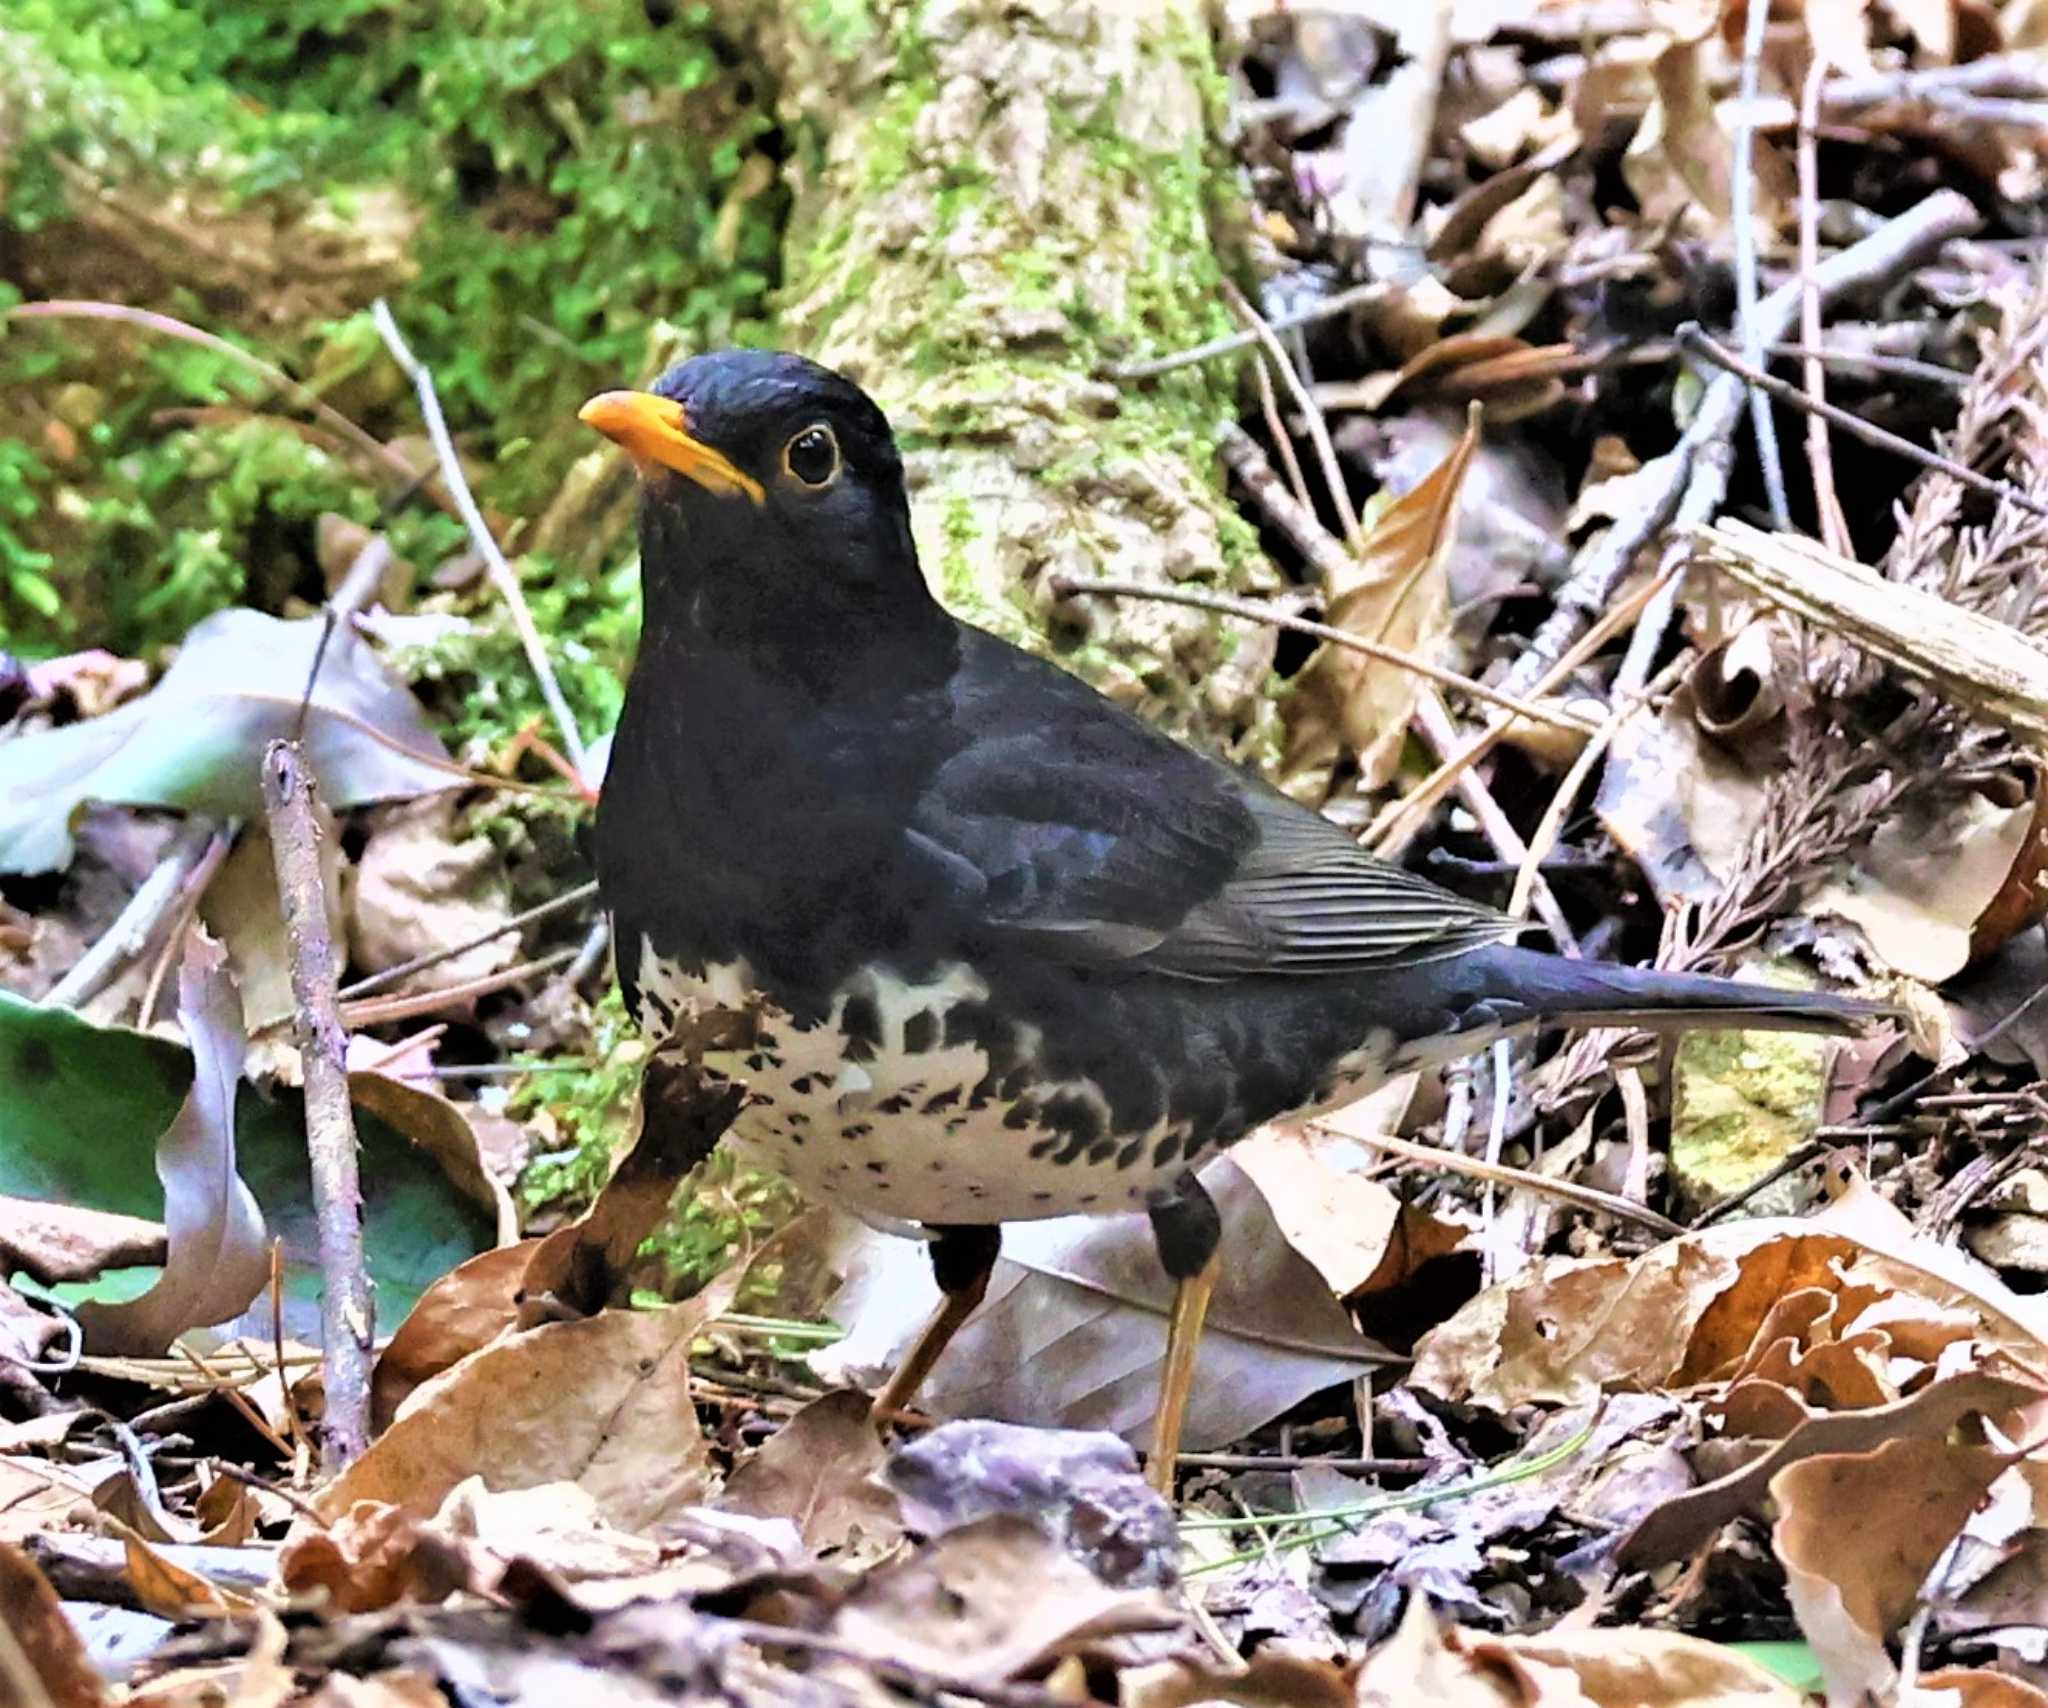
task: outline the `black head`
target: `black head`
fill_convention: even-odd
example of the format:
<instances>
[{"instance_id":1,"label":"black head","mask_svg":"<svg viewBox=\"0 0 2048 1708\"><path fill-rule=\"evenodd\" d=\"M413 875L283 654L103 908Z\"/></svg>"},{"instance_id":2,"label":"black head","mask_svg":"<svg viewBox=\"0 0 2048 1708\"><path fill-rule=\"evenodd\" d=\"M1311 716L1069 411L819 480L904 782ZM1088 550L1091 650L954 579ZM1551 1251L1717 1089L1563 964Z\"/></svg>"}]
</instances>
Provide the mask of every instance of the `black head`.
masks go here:
<instances>
[{"instance_id":1,"label":"black head","mask_svg":"<svg viewBox=\"0 0 2048 1708\"><path fill-rule=\"evenodd\" d=\"M858 386L832 370L792 354L734 350L694 357L673 368L648 392L610 392L590 400L579 417L622 445L643 478L641 538L650 640L666 631L723 647L781 646L795 636L847 638L845 625L895 630L914 615L937 610L924 585L912 541L901 460L884 413Z\"/></svg>"}]
</instances>

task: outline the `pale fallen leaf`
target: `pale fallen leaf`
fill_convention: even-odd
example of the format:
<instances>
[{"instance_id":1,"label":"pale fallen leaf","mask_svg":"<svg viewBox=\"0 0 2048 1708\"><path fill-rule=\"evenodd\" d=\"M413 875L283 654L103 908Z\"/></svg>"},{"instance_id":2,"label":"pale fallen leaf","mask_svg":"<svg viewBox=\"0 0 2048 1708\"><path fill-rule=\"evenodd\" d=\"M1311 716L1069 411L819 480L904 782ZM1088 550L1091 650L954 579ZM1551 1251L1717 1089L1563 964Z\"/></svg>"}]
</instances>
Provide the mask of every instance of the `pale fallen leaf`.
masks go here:
<instances>
[{"instance_id":1,"label":"pale fallen leaf","mask_svg":"<svg viewBox=\"0 0 2048 1708\"><path fill-rule=\"evenodd\" d=\"M294 1597L319 1598L329 1614L365 1613L403 1602L432 1606L459 1590L487 1588L487 1577L473 1555L452 1537L387 1502L356 1501L324 1530L305 1530L286 1543L278 1558L279 1583Z\"/></svg>"},{"instance_id":2,"label":"pale fallen leaf","mask_svg":"<svg viewBox=\"0 0 2048 1708\"><path fill-rule=\"evenodd\" d=\"M179 808L227 819L261 820L257 762L268 742L293 732L326 622L317 617L286 622L243 608L209 616L188 632L175 660L151 693L103 716L0 744L0 871L29 873L62 869L71 861L73 816L86 801ZM333 633L305 716L304 740L326 804L335 809L379 799L410 797L464 782L412 695L346 624Z\"/></svg>"},{"instance_id":3,"label":"pale fallen leaf","mask_svg":"<svg viewBox=\"0 0 2048 1708\"><path fill-rule=\"evenodd\" d=\"M1266 1127L1232 1148L1231 1160L1247 1174L1272 1212L1283 1238L1315 1267L1336 1297L1349 1298L1362 1289L1380 1267L1399 1219L1402 1203L1386 1185L1335 1165L1329 1153L1349 1147L1341 1140L1319 1140L1314 1127Z\"/></svg>"},{"instance_id":4,"label":"pale fallen leaf","mask_svg":"<svg viewBox=\"0 0 2048 1708\"><path fill-rule=\"evenodd\" d=\"M1008 1228L986 1301L948 1348L918 1402L937 1414L1110 1430L1140 1444L1150 1435L1173 1285L1159 1263L1148 1219L1136 1214L1055 1219ZM1201 1171L1222 1216L1225 1260L1203 1338L1184 1436L1190 1448L1220 1446L1239 1439L1310 1394L1360 1374L1393 1356L1357 1332L1314 1268L1288 1246L1251 1179L1226 1156ZM848 1338L809 1359L825 1381L861 1385L892 1366L938 1298L924 1250L912 1243L846 1223L849 1276L833 1309Z\"/></svg>"},{"instance_id":5,"label":"pale fallen leaf","mask_svg":"<svg viewBox=\"0 0 2048 1708\"><path fill-rule=\"evenodd\" d=\"M862 1540L875 1545L895 1540L903 1530L896 1497L874 1479L887 1457L871 1417L869 1397L856 1391L839 1389L805 1405L732 1473L717 1503L720 1509L761 1518L786 1518L794 1524L805 1545L815 1552L846 1548Z\"/></svg>"},{"instance_id":6,"label":"pale fallen leaf","mask_svg":"<svg viewBox=\"0 0 2048 1708\"><path fill-rule=\"evenodd\" d=\"M120 1304L84 1303L76 1311L90 1349L97 1353L155 1355L185 1330L225 1322L237 1316L270 1280L269 1237L261 1210L236 1168L235 1106L244 1048L240 1003L219 944L195 930L188 937L179 976L179 1013L194 1060L194 1082L178 1116L157 1144L157 1172L163 1187L168 1254L162 1274L145 1294Z\"/></svg>"},{"instance_id":7,"label":"pale fallen leaf","mask_svg":"<svg viewBox=\"0 0 2048 1708\"><path fill-rule=\"evenodd\" d=\"M1446 558L1455 534L1459 497L1479 432L1476 409L1463 435L1429 477L1387 506L1373 523L1346 583L1324 588L1326 623L1366 640L1427 657L1439 647L1451 628ZM1282 771L1289 777L1326 770L1342 750L1355 754L1365 787L1379 787L1393 774L1421 685L1414 673L1326 643L1302 670L1288 704L1289 735Z\"/></svg>"},{"instance_id":8,"label":"pale fallen leaf","mask_svg":"<svg viewBox=\"0 0 2048 1708\"><path fill-rule=\"evenodd\" d=\"M997 1515L953 1531L904 1560L870 1572L840 1606L827 1629L832 1638L863 1653L992 1686L1041 1671L1063 1654L1118 1635L1179 1630L1182 1619L1161 1590L1108 1588L1028 1520Z\"/></svg>"},{"instance_id":9,"label":"pale fallen leaf","mask_svg":"<svg viewBox=\"0 0 2048 1708\"><path fill-rule=\"evenodd\" d=\"M260 820L245 827L206 887L199 912L210 930L224 943L241 995L245 1024L251 1035L279 1026L297 1012L291 981L290 956L277 884L275 854L266 824ZM331 971L338 976L348 956L341 899L342 844L333 815L324 801L315 801L316 817L322 832L318 844L319 870L333 950Z\"/></svg>"},{"instance_id":10,"label":"pale fallen leaf","mask_svg":"<svg viewBox=\"0 0 2048 1708\"><path fill-rule=\"evenodd\" d=\"M1773 1547L1786 1572L1787 1592L1795 1617L1822 1666L1832 1704L1889 1699L1898 1674L1886 1647L1888 1637L1919 1603L1922 1583L2013 1455L1925 1436L1886 1441L1870 1452L1813 1456L1779 1470L1768 1484L1780 1515L1773 1529ZM1855 1514L1853 1534L1843 1529L1845 1513Z\"/></svg>"},{"instance_id":11,"label":"pale fallen leaf","mask_svg":"<svg viewBox=\"0 0 2048 1708\"><path fill-rule=\"evenodd\" d=\"M485 836L456 834L459 793L448 790L414 801L379 809L371 815L371 833L353 869L347 892L354 959L370 972L379 972L425 953L455 948L505 924L513 916L503 856ZM406 990L439 990L465 983L511 966L521 953L518 933L509 931L409 977Z\"/></svg>"}]
</instances>

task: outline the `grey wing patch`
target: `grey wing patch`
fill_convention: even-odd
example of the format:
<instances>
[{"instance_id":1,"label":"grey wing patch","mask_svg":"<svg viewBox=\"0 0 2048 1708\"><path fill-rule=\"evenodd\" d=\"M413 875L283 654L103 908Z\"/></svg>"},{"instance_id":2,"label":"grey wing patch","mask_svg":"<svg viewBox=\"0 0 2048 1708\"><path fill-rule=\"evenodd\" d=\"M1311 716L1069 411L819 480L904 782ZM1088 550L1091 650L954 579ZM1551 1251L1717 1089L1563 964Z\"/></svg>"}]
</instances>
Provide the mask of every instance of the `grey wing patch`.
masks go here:
<instances>
[{"instance_id":1,"label":"grey wing patch","mask_svg":"<svg viewBox=\"0 0 2048 1708\"><path fill-rule=\"evenodd\" d=\"M1210 981L1259 975L1336 976L1443 959L1519 935L1527 926L1500 911L1465 899L1360 848L1342 829L1281 796L1248 784L1243 800L1259 825L1259 841L1221 892L1195 906L1157 946L1138 955L1141 964L1171 975Z\"/></svg>"}]
</instances>

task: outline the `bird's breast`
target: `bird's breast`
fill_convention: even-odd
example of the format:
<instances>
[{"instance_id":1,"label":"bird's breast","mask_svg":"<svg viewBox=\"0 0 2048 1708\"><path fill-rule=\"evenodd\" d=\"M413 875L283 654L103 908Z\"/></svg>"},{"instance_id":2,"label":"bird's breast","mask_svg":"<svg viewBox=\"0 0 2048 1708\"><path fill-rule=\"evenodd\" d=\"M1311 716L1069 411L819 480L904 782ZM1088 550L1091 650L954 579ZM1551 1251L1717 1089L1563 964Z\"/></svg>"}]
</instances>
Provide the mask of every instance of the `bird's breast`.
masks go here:
<instances>
[{"instance_id":1,"label":"bird's breast","mask_svg":"<svg viewBox=\"0 0 2048 1708\"><path fill-rule=\"evenodd\" d=\"M717 1039L694 1049L705 1071L747 1087L749 1097L727 1138L748 1161L780 1173L811 1195L880 1220L978 1224L1142 1207L1155 1189L1176 1180L1206 1141L1193 1119L1160 1108L1141 1125L1120 1116L1113 1093L1095 1075L1051 1067L1043 1029L1016 1014L1000 1017L985 981L965 963L952 962L911 977L869 966L847 979L818 1011L801 1020L740 961L691 963L642 944L637 991L640 1022L656 1048L684 1049L684 1039Z\"/></svg>"}]
</instances>

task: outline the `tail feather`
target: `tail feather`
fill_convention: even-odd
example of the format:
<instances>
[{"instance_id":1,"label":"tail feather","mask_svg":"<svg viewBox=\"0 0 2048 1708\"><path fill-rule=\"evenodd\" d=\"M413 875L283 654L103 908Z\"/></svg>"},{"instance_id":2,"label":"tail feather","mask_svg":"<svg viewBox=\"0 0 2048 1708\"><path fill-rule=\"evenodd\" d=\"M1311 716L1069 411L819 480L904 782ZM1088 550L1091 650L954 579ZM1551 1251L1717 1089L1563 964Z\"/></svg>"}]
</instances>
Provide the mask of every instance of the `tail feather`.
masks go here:
<instances>
[{"instance_id":1,"label":"tail feather","mask_svg":"<svg viewBox=\"0 0 2048 1708\"><path fill-rule=\"evenodd\" d=\"M1787 990L1752 982L1575 960L1504 945L1473 957L1485 964L1485 982L1494 990L1556 1025L1635 1025L1655 1030L1714 1029L1780 1030L1847 1035L1900 1012L1893 1005L1815 991Z\"/></svg>"}]
</instances>

